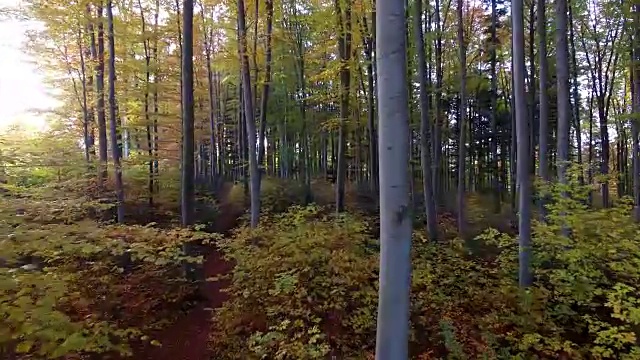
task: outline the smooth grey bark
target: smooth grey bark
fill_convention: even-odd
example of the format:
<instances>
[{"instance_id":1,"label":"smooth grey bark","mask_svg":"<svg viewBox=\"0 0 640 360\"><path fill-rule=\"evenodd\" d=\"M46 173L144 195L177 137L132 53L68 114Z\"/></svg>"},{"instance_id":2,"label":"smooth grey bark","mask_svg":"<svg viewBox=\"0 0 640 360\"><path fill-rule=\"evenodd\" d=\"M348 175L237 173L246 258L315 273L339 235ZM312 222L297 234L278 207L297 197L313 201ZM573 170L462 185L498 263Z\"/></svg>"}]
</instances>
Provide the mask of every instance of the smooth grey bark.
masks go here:
<instances>
[{"instance_id":1,"label":"smooth grey bark","mask_svg":"<svg viewBox=\"0 0 640 360\"><path fill-rule=\"evenodd\" d=\"M140 9L141 26L141 30L144 37L143 45L145 60L145 75L144 102L144 112L147 141L148 167L148 204L151 208L154 204L154 169L153 152L152 125L150 115L150 101L149 97L150 93L150 83L151 71L150 67L151 61L151 53L149 41L146 34L146 22L144 12L144 8L142 5L141 0L138 0L138 5Z\"/></svg>"},{"instance_id":2,"label":"smooth grey bark","mask_svg":"<svg viewBox=\"0 0 640 360\"><path fill-rule=\"evenodd\" d=\"M572 2L568 4L569 28L569 41L571 49L571 56L572 66L571 68L573 100L573 119L575 127L577 148L577 161L581 166L583 162L582 157L582 139L580 113L580 99L579 94L578 71L578 67L575 43L573 20L573 4ZM584 175L581 169L578 179L580 184L584 186Z\"/></svg>"},{"instance_id":3,"label":"smooth grey bark","mask_svg":"<svg viewBox=\"0 0 640 360\"><path fill-rule=\"evenodd\" d=\"M265 136L267 119L267 109L270 89L271 75L272 49L271 43L273 27L273 0L265 0L267 16L266 22L265 59L265 79L262 88L262 93L260 98L261 102L260 107L260 125L258 139L258 161L259 167L263 165L265 150Z\"/></svg>"},{"instance_id":4,"label":"smooth grey bark","mask_svg":"<svg viewBox=\"0 0 640 360\"><path fill-rule=\"evenodd\" d=\"M247 146L246 153L248 153L250 185L249 187L251 204L250 217L251 228L258 227L260 212L260 179L259 168L257 159L255 118L255 114L252 95L250 67L247 51L247 47L245 15L245 9L244 0L238 0L237 10L238 12L238 23L239 53L241 64L241 70L243 93L245 129Z\"/></svg>"},{"instance_id":5,"label":"smooth grey bark","mask_svg":"<svg viewBox=\"0 0 640 360\"><path fill-rule=\"evenodd\" d=\"M85 30L89 35L89 45L85 49L85 63L87 99L88 100L87 107L87 120L89 125L88 134L89 138L88 141L90 158L95 158L96 153L95 144L95 104L93 100L94 94L95 93L94 82L95 69L92 71L87 69L87 62L90 61L96 62L96 44L91 5L86 5L86 11L87 21Z\"/></svg>"},{"instance_id":6,"label":"smooth grey bark","mask_svg":"<svg viewBox=\"0 0 640 360\"><path fill-rule=\"evenodd\" d=\"M433 136L433 153L434 157L433 162L433 184L435 201L439 205L443 205L444 181L444 172L442 166L442 128L443 126L442 121L443 117L442 110L443 64L442 47L442 26L440 16L440 0L435 0L434 16L434 20L436 24L435 49L436 87L435 85L435 120Z\"/></svg>"},{"instance_id":7,"label":"smooth grey bark","mask_svg":"<svg viewBox=\"0 0 640 360\"><path fill-rule=\"evenodd\" d=\"M102 2L96 8L98 25L97 38L97 52L96 56L97 60L95 72L96 72L96 103L98 128L99 150L99 184L103 186L108 176L108 168L107 164L108 160L107 143L106 117L105 110L104 87L104 35L103 12Z\"/></svg>"},{"instance_id":8,"label":"smooth grey bark","mask_svg":"<svg viewBox=\"0 0 640 360\"><path fill-rule=\"evenodd\" d=\"M338 146L336 188L336 211L339 213L344 211L344 203L346 176L346 158L347 144L346 139L347 135L346 124L349 113L350 78L351 78L349 61L351 56L351 0L345 0L344 12L342 8L341 0L335 0L335 6L337 17L337 24L339 33L338 38L338 46L340 62L340 120Z\"/></svg>"},{"instance_id":9,"label":"smooth grey bark","mask_svg":"<svg viewBox=\"0 0 640 360\"><path fill-rule=\"evenodd\" d=\"M110 125L110 133L112 148L112 155L115 172L115 186L117 201L117 223L124 223L124 189L122 175L120 141L118 133L116 111L115 86L116 77L115 70L115 46L112 1L107 0L107 13L108 35L109 59L108 94Z\"/></svg>"},{"instance_id":10,"label":"smooth grey bark","mask_svg":"<svg viewBox=\"0 0 640 360\"><path fill-rule=\"evenodd\" d=\"M531 0L529 10L529 70L530 68L529 77L529 134L530 138L529 145L530 148L529 153L531 157L530 164L530 173L535 176L536 146L536 140L535 135L536 129L535 125L536 101L536 81L535 54L534 50L535 36L535 1Z\"/></svg>"},{"instance_id":11,"label":"smooth grey bark","mask_svg":"<svg viewBox=\"0 0 640 360\"><path fill-rule=\"evenodd\" d=\"M511 134L510 141L510 170L509 168L510 176L510 201L512 210L515 214L516 210L517 178L516 170L517 162L517 133L515 103L514 95L513 94L509 97L511 120L511 126L510 130ZM512 91L515 91L515 85L514 78L512 75L511 80L511 87ZM514 63L512 59L511 64L511 71L514 75ZM512 49L513 51L513 44Z\"/></svg>"},{"instance_id":12,"label":"smooth grey bark","mask_svg":"<svg viewBox=\"0 0 640 360\"><path fill-rule=\"evenodd\" d=\"M181 220L182 226L186 227L193 225L194 219L194 181L194 89L193 66L193 0L183 0L182 43L181 47L182 51L182 82L182 157L181 161L182 165L181 170ZM185 249L188 254L189 249Z\"/></svg>"},{"instance_id":13,"label":"smooth grey bark","mask_svg":"<svg viewBox=\"0 0 640 360\"><path fill-rule=\"evenodd\" d=\"M380 279L375 360L395 360L408 359L409 325L409 295L411 280L411 264L410 255L412 226L410 217L407 169L409 165L409 127L405 27L405 10L402 2L393 0L378 0L376 17L377 27L385 30L378 34L376 45L378 97L379 103L379 135L380 227Z\"/></svg>"},{"instance_id":14,"label":"smooth grey bark","mask_svg":"<svg viewBox=\"0 0 640 360\"><path fill-rule=\"evenodd\" d=\"M491 0L491 43L490 47L491 69L491 150L492 190L494 199L494 213L501 213L501 205L498 162L499 162L497 148L498 142L497 119L497 63L496 48L498 44L497 39L497 17L496 0ZM502 154L504 159L504 154Z\"/></svg>"},{"instance_id":15,"label":"smooth grey bark","mask_svg":"<svg viewBox=\"0 0 640 360\"><path fill-rule=\"evenodd\" d=\"M460 75L460 83L459 96L460 104L458 118L459 120L458 166L457 201L457 213L458 231L461 235L464 231L466 218L465 213L465 185L466 163L466 118L467 114L466 93L466 48L464 36L463 0L457 0L457 8L458 24L457 37L459 49Z\"/></svg>"},{"instance_id":16,"label":"smooth grey bark","mask_svg":"<svg viewBox=\"0 0 640 360\"><path fill-rule=\"evenodd\" d=\"M633 91L633 116L631 120L632 140L632 167L633 173L632 180L634 204L634 220L640 223L640 146L638 137L639 133L640 109L640 20L640 5L634 4L634 21L635 29L633 39L633 61L632 65Z\"/></svg>"},{"instance_id":17,"label":"smooth grey bark","mask_svg":"<svg viewBox=\"0 0 640 360\"><path fill-rule=\"evenodd\" d=\"M569 158L569 148L571 109L570 104L569 71L569 60L567 30L567 0L556 0L556 32L555 36L556 44L556 68L557 90L557 175L559 183L563 184L567 184L568 180L566 174Z\"/></svg>"},{"instance_id":18,"label":"smooth grey bark","mask_svg":"<svg viewBox=\"0 0 640 360\"><path fill-rule=\"evenodd\" d=\"M519 217L518 221L519 235L519 286L524 287L531 286L532 280L530 265L531 249L531 190L529 162L531 158L529 152L529 126L527 116L527 102L525 90L525 78L526 74L524 46L523 0L514 0L511 5L512 25L513 68L514 104L517 138L517 172L516 170L518 193L518 209Z\"/></svg>"},{"instance_id":19,"label":"smooth grey bark","mask_svg":"<svg viewBox=\"0 0 640 360\"><path fill-rule=\"evenodd\" d=\"M159 173L158 148L159 139L158 128L159 109L158 90L158 86L160 79L158 57L158 43L159 39L158 29L160 6L160 0L155 0L154 27L154 32L155 38L153 48L153 57L155 66L153 94L154 109L153 126L153 140L154 178L158 179ZM155 183L155 192L159 191L159 185L157 181Z\"/></svg>"},{"instance_id":20,"label":"smooth grey bark","mask_svg":"<svg viewBox=\"0 0 640 360\"><path fill-rule=\"evenodd\" d=\"M207 83L208 87L209 113L209 117L210 137L209 135L210 147L209 151L210 157L210 161L209 165L212 183L216 185L217 179L217 158L216 129L217 125L216 112L216 103L217 99L214 93L214 78L211 59L211 56L213 44L213 30L207 31L204 13L204 6L201 13L202 17L206 65L207 67Z\"/></svg>"},{"instance_id":21,"label":"smooth grey bark","mask_svg":"<svg viewBox=\"0 0 640 360\"><path fill-rule=\"evenodd\" d=\"M588 158L587 181L588 185L593 183L593 168L594 154L593 123L593 116L594 102L593 93L591 92L589 96L588 109L589 131ZM589 190L588 201L589 205L593 206L593 192Z\"/></svg>"},{"instance_id":22,"label":"smooth grey bark","mask_svg":"<svg viewBox=\"0 0 640 360\"><path fill-rule=\"evenodd\" d=\"M427 221L427 230L430 241L437 241L437 217L436 208L433 196L432 178L431 139L429 114L430 110L430 96L427 81L427 69L422 26L422 15L423 11L422 0L416 0L414 4L414 21L415 45L418 57L417 71L419 85L420 113L420 132L421 160L425 213Z\"/></svg>"},{"instance_id":23,"label":"smooth grey bark","mask_svg":"<svg viewBox=\"0 0 640 360\"><path fill-rule=\"evenodd\" d=\"M363 37L363 45L365 49L365 53L367 81L367 125L369 140L369 160L370 190L377 195L379 190L378 181L378 154L377 143L376 120L375 92L374 71L374 59L373 52L375 45L375 33ZM364 34L369 34L366 15L365 15L362 23ZM375 29L375 20L376 12L374 3L374 9L372 12L372 28Z\"/></svg>"},{"instance_id":24,"label":"smooth grey bark","mask_svg":"<svg viewBox=\"0 0 640 360\"><path fill-rule=\"evenodd\" d=\"M538 0L538 8L537 29L539 40L539 113L539 163L538 174L542 181L547 182L550 180L549 175L549 151L548 147L549 137L549 111L548 82L547 34L546 21L546 5L545 0ZM545 205L546 201L546 197L542 196L539 203L541 220L544 220L546 210Z\"/></svg>"},{"instance_id":25,"label":"smooth grey bark","mask_svg":"<svg viewBox=\"0 0 640 360\"><path fill-rule=\"evenodd\" d=\"M82 105L81 105L83 113L83 139L85 147L84 150L85 160L90 171L91 169L91 154L92 144L90 131L92 126L93 116L90 117L90 114L88 100L87 77L85 55L85 51L82 40L82 31L79 27L77 41L80 59L80 80L82 87Z\"/></svg>"}]
</instances>

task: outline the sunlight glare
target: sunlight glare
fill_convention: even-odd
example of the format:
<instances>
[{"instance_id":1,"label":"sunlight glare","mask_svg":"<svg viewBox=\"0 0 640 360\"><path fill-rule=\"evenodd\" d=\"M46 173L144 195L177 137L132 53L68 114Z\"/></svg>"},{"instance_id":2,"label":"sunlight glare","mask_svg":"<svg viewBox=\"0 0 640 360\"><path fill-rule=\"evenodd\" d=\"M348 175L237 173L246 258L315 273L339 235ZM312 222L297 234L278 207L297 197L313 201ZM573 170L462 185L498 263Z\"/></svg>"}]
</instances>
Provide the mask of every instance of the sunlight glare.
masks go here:
<instances>
[{"instance_id":1,"label":"sunlight glare","mask_svg":"<svg viewBox=\"0 0 640 360\"><path fill-rule=\"evenodd\" d=\"M19 124L35 131L42 131L46 129L46 121L44 111L49 110L57 106L59 102L50 95L44 81L46 75L33 64L33 59L23 51L23 45L26 40L25 32L36 24L31 21L22 21L14 19L0 18L0 70L0 132L6 131L12 124ZM21 0L0 0L0 8L13 8L20 5ZM33 112L38 109L38 113Z\"/></svg>"}]
</instances>

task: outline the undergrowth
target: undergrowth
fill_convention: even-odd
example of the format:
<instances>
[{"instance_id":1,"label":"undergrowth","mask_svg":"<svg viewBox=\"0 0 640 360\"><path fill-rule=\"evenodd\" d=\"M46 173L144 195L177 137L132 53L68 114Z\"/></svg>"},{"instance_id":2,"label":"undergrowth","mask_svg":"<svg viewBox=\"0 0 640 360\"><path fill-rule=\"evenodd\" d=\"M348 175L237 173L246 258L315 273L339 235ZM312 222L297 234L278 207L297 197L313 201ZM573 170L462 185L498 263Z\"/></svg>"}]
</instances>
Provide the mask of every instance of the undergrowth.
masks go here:
<instances>
[{"instance_id":1,"label":"undergrowth","mask_svg":"<svg viewBox=\"0 0 640 360\"><path fill-rule=\"evenodd\" d=\"M607 359L640 359L637 336L640 329L640 301L637 296L640 277L640 232L630 216L631 204L622 200L614 208L593 210L584 204L588 189L574 183L569 186L549 188L547 222L534 222L533 255L534 285L526 290L519 289L517 282L517 237L490 228L471 243L450 236L445 242L431 243L421 230L414 232L411 313L411 354L415 359ZM217 359L320 359L329 356L346 359L371 359L375 348L378 255L372 220L360 215L336 215L321 206L311 205L306 207L294 206L281 215L266 215L258 229L241 228L222 245L226 256L236 264L228 291L232 298L215 314L211 344ZM568 237L563 235L563 228L571 229Z\"/></svg>"},{"instance_id":2,"label":"undergrowth","mask_svg":"<svg viewBox=\"0 0 640 360\"><path fill-rule=\"evenodd\" d=\"M199 262L201 258L184 256L180 248L187 241L206 241L211 235L187 229L159 229L151 225L139 226L99 223L91 218L107 210L109 205L90 196L90 192L74 190L83 188L76 182L45 187L31 188L5 186L2 197L3 205L0 209L0 307L0 357L19 354L19 358L55 358L73 355L112 352L131 354L130 341L157 342L145 334L170 322L177 316L185 298L194 292L194 286L183 280L181 265L182 261Z\"/></svg>"}]
</instances>

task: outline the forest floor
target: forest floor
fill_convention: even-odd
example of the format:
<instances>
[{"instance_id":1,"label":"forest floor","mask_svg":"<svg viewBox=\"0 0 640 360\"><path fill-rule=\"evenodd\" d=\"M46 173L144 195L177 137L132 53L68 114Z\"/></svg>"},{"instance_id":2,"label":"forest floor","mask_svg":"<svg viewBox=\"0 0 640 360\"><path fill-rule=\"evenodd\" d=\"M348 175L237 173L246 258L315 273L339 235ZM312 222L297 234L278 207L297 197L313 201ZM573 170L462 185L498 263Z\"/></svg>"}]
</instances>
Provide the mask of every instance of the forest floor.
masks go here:
<instances>
[{"instance_id":1,"label":"forest floor","mask_svg":"<svg viewBox=\"0 0 640 360\"><path fill-rule=\"evenodd\" d=\"M134 350L133 359L140 360L205 360L209 359L208 349L209 335L211 327L212 312L226 300L227 296L223 291L228 280L219 281L205 281L200 290L205 299L191 309L173 324L154 335L154 339L160 342L161 346L155 346L148 344ZM243 212L227 200L232 184L227 182L223 186L219 196L219 214L214 224L214 231L225 235L236 226L238 218ZM205 256L204 267L205 278L208 278L229 273L233 265L226 261L213 245Z\"/></svg>"}]
</instances>

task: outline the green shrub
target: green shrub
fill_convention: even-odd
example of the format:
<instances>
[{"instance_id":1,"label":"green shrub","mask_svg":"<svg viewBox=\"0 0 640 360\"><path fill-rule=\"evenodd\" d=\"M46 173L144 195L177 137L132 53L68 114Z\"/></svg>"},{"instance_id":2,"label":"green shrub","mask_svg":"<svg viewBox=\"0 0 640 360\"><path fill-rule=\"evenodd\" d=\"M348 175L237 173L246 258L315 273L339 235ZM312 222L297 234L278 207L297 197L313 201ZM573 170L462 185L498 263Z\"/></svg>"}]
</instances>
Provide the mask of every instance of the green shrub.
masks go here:
<instances>
[{"instance_id":1,"label":"green shrub","mask_svg":"<svg viewBox=\"0 0 640 360\"><path fill-rule=\"evenodd\" d=\"M0 215L0 268L0 352L14 350L28 357L53 358L69 355L112 351L128 353L128 341L142 337L143 332L159 326L176 315L176 311L183 299L194 291L193 286L183 281L180 264L183 260L202 261L182 255L182 243L196 239L207 240L210 235L183 229L168 230L145 226L102 225L84 218L91 203L79 201L84 197L69 193L54 200L57 189L49 188L46 197L33 189L26 191L14 188L10 197L4 197ZM131 263L131 271L124 272L122 266Z\"/></svg>"},{"instance_id":2,"label":"green shrub","mask_svg":"<svg viewBox=\"0 0 640 360\"><path fill-rule=\"evenodd\" d=\"M261 211L265 213L280 213L286 211L291 205L300 205L304 204L304 190L300 181L285 179L274 178L265 176L262 180L261 185ZM244 185L241 183L236 183L230 192L228 200L235 204L249 205L248 192L245 197Z\"/></svg>"},{"instance_id":3,"label":"green shrub","mask_svg":"<svg viewBox=\"0 0 640 360\"><path fill-rule=\"evenodd\" d=\"M526 300L509 309L497 309L488 323L500 323L501 328L509 331L498 335L497 340L515 355L523 356L533 353L545 358L552 357L637 359L640 355L640 348L637 341L640 322L640 303L636 297L640 286L640 229L631 217L631 205L629 201L621 201L617 206L610 208L591 209L585 205L589 187L579 186L575 180L568 186L550 186L551 202L548 206L547 223L535 222L533 232L533 255L532 264L535 280L533 287L527 293ZM496 260L506 286L515 288L517 268L517 239L491 231L481 237L487 241L498 246L502 251ZM563 236L563 228L569 229L569 236Z\"/></svg>"},{"instance_id":4,"label":"green shrub","mask_svg":"<svg viewBox=\"0 0 640 360\"><path fill-rule=\"evenodd\" d=\"M236 264L228 291L232 297L216 314L212 343L216 358L221 359L286 359L318 359L332 353L343 359L362 354L364 349L371 349L375 338L375 312L377 300L376 277L377 256L369 249L370 241L365 220L352 216L336 217L315 206L293 207L286 213L263 218L262 226L254 230L241 227L233 238L221 244L226 256Z\"/></svg>"}]
</instances>

